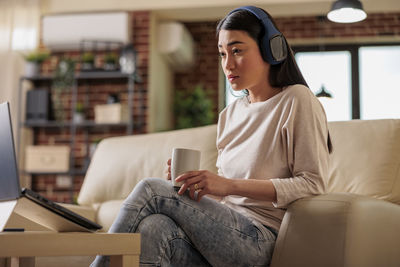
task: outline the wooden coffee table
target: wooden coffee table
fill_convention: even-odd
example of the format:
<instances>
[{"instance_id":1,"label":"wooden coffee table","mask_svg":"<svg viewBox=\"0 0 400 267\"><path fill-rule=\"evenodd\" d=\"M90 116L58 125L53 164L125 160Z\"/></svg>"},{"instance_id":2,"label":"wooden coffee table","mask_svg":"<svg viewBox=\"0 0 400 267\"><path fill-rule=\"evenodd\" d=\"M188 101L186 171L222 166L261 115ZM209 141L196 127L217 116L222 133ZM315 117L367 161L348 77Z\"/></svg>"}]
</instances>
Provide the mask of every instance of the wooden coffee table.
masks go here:
<instances>
[{"instance_id":1,"label":"wooden coffee table","mask_svg":"<svg viewBox=\"0 0 400 267\"><path fill-rule=\"evenodd\" d=\"M18 266L21 258L30 266L34 266L35 261L30 259L40 256L76 256L107 255L111 255L111 266L127 267L135 266L139 266L140 244L140 235L129 233L117 233L113 234L105 233L68 233L46 232L2 232L0 235L0 258L9 258L11 263L11 267Z\"/></svg>"}]
</instances>

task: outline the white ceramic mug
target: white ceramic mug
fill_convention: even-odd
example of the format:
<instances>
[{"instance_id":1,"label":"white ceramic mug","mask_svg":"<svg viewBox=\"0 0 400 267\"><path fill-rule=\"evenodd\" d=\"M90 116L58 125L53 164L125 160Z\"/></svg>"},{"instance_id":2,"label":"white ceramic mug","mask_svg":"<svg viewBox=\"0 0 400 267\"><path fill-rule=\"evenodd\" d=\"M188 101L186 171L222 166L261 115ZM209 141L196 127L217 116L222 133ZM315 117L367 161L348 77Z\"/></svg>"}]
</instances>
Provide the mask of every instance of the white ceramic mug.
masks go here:
<instances>
[{"instance_id":1,"label":"white ceramic mug","mask_svg":"<svg viewBox=\"0 0 400 267\"><path fill-rule=\"evenodd\" d=\"M201 152L197 150L182 148L174 148L172 153L171 164L171 180L174 187L179 187L184 183L182 182L178 183L174 181L178 176L188 171L198 170L200 166L200 160Z\"/></svg>"}]
</instances>

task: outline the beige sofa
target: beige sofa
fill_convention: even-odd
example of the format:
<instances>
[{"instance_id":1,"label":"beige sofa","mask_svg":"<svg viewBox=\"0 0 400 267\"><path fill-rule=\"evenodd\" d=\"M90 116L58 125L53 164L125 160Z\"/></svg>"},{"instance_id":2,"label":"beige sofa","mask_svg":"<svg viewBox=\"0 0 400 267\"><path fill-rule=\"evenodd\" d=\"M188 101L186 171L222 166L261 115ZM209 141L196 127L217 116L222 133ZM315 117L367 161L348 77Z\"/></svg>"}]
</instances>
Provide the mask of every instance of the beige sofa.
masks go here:
<instances>
[{"instance_id":1,"label":"beige sofa","mask_svg":"<svg viewBox=\"0 0 400 267\"><path fill-rule=\"evenodd\" d=\"M356 120L345 122L330 122L329 127L334 148L331 158L329 177L327 181L327 194L298 200L291 204L284 218L273 255L271 267L294 266L320 267L335 266L358 267L400 266L400 120L382 120L364 121ZM201 168L216 172L215 163L218 154L215 147L216 125L198 128L142 135L110 138L103 140L99 145L94 155L79 195L78 201L81 207L76 210L101 224L106 231L113 221L124 199L140 179L147 177L165 177L166 162L170 155L173 147L187 147L202 150Z\"/></svg>"}]
</instances>

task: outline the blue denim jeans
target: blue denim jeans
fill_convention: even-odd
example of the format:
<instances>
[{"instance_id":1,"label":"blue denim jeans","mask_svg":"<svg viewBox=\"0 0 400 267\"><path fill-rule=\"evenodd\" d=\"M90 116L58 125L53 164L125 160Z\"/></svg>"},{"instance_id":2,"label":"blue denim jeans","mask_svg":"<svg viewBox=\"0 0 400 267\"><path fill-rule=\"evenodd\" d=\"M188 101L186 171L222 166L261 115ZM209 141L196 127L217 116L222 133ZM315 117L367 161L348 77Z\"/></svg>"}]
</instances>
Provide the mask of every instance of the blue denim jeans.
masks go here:
<instances>
[{"instance_id":1,"label":"blue denim jeans","mask_svg":"<svg viewBox=\"0 0 400 267\"><path fill-rule=\"evenodd\" d=\"M228 207L208 197L204 197L198 202L193 200L186 194L179 196L169 181L153 178L147 178L138 183L132 192L125 201L117 217L109 231L114 233L131 232L137 232L141 234L141 245L140 266L213 266L217 267L230 266L269 266L275 244L276 236L270 229L248 218ZM91 267L109 266L109 256L97 256Z\"/></svg>"}]
</instances>

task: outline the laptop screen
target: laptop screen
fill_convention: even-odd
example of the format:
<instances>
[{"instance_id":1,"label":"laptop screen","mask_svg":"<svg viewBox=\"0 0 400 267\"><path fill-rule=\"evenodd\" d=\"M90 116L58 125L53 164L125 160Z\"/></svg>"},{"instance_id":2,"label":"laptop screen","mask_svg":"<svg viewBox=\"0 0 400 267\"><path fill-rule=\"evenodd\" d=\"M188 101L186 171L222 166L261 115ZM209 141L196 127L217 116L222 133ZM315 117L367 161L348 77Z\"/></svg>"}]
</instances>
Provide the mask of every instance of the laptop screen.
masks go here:
<instances>
[{"instance_id":1,"label":"laptop screen","mask_svg":"<svg viewBox=\"0 0 400 267\"><path fill-rule=\"evenodd\" d=\"M20 194L20 188L18 170L16 160L14 145L13 135L12 131L10 111L8 102L0 104L0 201L7 200L15 199L19 198Z\"/></svg>"}]
</instances>

